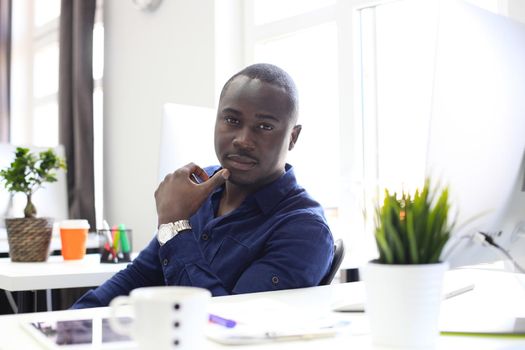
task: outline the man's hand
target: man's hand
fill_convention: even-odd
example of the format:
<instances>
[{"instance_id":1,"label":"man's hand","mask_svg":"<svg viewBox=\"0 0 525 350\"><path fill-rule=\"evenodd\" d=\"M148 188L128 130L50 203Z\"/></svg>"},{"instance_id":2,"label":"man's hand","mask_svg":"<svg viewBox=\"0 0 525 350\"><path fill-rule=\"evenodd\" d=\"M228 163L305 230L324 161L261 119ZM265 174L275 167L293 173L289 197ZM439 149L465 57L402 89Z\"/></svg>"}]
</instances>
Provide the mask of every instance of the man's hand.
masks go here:
<instances>
[{"instance_id":1,"label":"man's hand","mask_svg":"<svg viewBox=\"0 0 525 350\"><path fill-rule=\"evenodd\" d=\"M155 199L159 225L184 219L189 219L200 207L206 199L215 189L223 184L229 178L229 171L226 169L222 169L210 178L202 168L192 163L185 166L166 176L155 192ZM195 178L202 180L202 183L195 182Z\"/></svg>"}]
</instances>

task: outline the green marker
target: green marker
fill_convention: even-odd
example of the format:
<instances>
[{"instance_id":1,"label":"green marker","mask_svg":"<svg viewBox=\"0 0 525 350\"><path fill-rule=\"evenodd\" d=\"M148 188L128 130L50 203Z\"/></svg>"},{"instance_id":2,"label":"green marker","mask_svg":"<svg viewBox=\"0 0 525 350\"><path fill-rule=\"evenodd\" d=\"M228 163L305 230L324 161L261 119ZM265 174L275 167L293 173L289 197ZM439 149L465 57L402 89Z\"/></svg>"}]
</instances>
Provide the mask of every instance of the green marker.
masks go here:
<instances>
[{"instance_id":1,"label":"green marker","mask_svg":"<svg viewBox=\"0 0 525 350\"><path fill-rule=\"evenodd\" d=\"M130 256L130 249L131 251L129 239L127 234L126 229L124 224L119 224L120 237L120 241L123 255L123 261L131 261Z\"/></svg>"}]
</instances>

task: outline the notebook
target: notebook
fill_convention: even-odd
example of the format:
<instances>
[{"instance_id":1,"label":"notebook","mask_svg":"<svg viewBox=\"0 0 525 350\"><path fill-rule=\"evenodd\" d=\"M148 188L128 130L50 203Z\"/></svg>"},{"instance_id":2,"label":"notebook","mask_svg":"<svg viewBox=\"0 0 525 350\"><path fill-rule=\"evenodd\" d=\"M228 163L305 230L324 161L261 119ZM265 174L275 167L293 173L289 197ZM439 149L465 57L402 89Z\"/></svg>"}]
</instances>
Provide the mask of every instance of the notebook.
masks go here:
<instances>
[{"instance_id":1,"label":"notebook","mask_svg":"<svg viewBox=\"0 0 525 350\"><path fill-rule=\"evenodd\" d=\"M211 313L226 319L235 321L235 326L230 327L223 325L210 323L205 334L211 340L226 345L235 345L312 339L317 338L332 337L349 329L350 322L344 314L339 314L326 310L304 307L298 307L274 300L265 298L260 298L255 300L219 305L212 305Z\"/></svg>"}]
</instances>

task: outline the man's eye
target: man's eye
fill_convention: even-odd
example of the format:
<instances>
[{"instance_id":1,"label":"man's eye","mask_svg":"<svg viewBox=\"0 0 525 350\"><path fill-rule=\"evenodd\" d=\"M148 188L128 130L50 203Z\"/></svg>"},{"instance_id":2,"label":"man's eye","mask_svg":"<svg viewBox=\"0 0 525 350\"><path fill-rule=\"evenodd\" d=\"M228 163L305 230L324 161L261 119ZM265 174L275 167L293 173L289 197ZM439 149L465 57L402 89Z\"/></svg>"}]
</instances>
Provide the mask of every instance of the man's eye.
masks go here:
<instances>
[{"instance_id":1,"label":"man's eye","mask_svg":"<svg viewBox=\"0 0 525 350\"><path fill-rule=\"evenodd\" d=\"M259 129L266 130L266 131L270 131L274 129L275 128L271 125L267 124L260 124L259 127Z\"/></svg>"},{"instance_id":2,"label":"man's eye","mask_svg":"<svg viewBox=\"0 0 525 350\"><path fill-rule=\"evenodd\" d=\"M236 118L230 117L225 117L224 119L226 123L235 125L239 124L239 122Z\"/></svg>"}]
</instances>

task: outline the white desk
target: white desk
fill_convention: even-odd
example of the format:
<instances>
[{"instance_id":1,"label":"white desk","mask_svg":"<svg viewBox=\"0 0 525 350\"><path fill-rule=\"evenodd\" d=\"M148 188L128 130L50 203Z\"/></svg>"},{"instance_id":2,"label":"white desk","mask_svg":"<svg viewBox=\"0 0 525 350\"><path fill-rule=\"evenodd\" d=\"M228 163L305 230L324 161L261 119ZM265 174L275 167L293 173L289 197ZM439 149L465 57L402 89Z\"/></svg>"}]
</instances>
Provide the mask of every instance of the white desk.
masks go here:
<instances>
[{"instance_id":1,"label":"white desk","mask_svg":"<svg viewBox=\"0 0 525 350\"><path fill-rule=\"evenodd\" d=\"M525 287L511 274L479 270L468 273L476 278L476 286L474 290L444 302L441 315L461 314L478 310L480 315L486 316L498 308L511 315L525 315ZM328 286L274 292L258 293L212 298L212 304L235 303L243 301L255 301L268 298L303 308L322 309L329 309L332 304L343 300L351 302L361 298L363 285L359 283L347 283ZM204 349L262 350L267 349L298 350L339 349L373 349L368 330L366 314L361 313L345 314L353 323L351 331L332 338L316 339L311 340L238 346L224 346L208 340ZM0 349L40 349L39 344L20 327L20 323L38 320L85 318L108 315L108 308L60 311L49 313L42 313L0 316ZM525 349L525 338L510 338L459 336L440 336L437 349L458 350L470 349L485 350L501 349L512 350ZM479 304L488 302L490 306L487 310ZM493 303L498 299L498 304Z\"/></svg>"},{"instance_id":2,"label":"white desk","mask_svg":"<svg viewBox=\"0 0 525 350\"><path fill-rule=\"evenodd\" d=\"M99 286L116 273L127 266L127 263L110 264L108 263L100 263L100 254L88 254L81 260L75 260L65 261L62 256L50 256L47 262L12 262L10 258L0 258L0 289L6 290L12 292L17 291L22 292L29 291L84 287ZM27 302L29 293L18 293L17 301L19 312L34 311L36 307L36 296L33 302L35 308L28 307ZM49 299L51 294L48 291Z\"/></svg>"},{"instance_id":3,"label":"white desk","mask_svg":"<svg viewBox=\"0 0 525 350\"><path fill-rule=\"evenodd\" d=\"M111 277L117 272L126 267L128 263L111 264L99 262L100 258L100 254L88 254L81 260L63 260L62 256L50 256L47 262L29 263L11 262L10 258L0 258L0 289L11 291L18 291L81 287L98 286Z\"/></svg>"}]
</instances>

